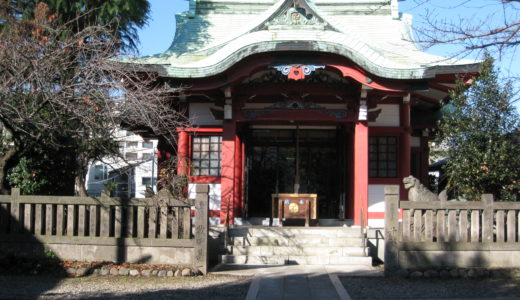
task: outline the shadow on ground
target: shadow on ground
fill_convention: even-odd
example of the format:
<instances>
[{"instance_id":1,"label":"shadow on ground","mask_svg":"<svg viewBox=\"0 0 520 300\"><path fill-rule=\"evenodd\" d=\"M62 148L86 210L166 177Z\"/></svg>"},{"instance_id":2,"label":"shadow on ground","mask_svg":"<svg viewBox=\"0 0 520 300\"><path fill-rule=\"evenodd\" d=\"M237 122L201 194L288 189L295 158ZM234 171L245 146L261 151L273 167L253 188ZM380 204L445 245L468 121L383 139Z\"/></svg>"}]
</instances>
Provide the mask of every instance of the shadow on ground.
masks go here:
<instances>
[{"instance_id":1,"label":"shadow on ground","mask_svg":"<svg viewBox=\"0 0 520 300\"><path fill-rule=\"evenodd\" d=\"M61 280L67 276L66 271L60 264L60 259L51 251L38 239L34 235L35 230L34 225L28 228L24 224L24 218L20 221L11 216L11 209L22 212L21 209L26 209L21 205L3 201L0 205L0 276L0 287L9 286L9 277L18 274L37 274L51 272L53 276L47 277L44 285L37 282L34 291L33 298L44 292L57 286ZM24 291L27 287L23 285L19 287L20 292ZM0 288L0 295L2 295L5 288ZM14 296L9 299L19 299ZM32 217L28 212L27 217ZM25 214L21 215L25 218Z\"/></svg>"},{"instance_id":2,"label":"shadow on ground","mask_svg":"<svg viewBox=\"0 0 520 300\"><path fill-rule=\"evenodd\" d=\"M251 280L250 277L210 276L183 278L136 278L104 276L94 276L78 278L61 279L60 283L56 286L56 279L48 277L36 276L20 276L0 277L0 299L133 299L215 299L221 300L228 299L245 299Z\"/></svg>"},{"instance_id":3,"label":"shadow on ground","mask_svg":"<svg viewBox=\"0 0 520 300\"><path fill-rule=\"evenodd\" d=\"M367 299L431 299L450 299L499 298L518 297L520 294L520 279L493 279L489 278L483 279L451 278L447 279L435 278L408 279L402 278L390 278L380 277L376 278L358 277L351 277L341 276L340 280L349 294L354 300Z\"/></svg>"}]
</instances>

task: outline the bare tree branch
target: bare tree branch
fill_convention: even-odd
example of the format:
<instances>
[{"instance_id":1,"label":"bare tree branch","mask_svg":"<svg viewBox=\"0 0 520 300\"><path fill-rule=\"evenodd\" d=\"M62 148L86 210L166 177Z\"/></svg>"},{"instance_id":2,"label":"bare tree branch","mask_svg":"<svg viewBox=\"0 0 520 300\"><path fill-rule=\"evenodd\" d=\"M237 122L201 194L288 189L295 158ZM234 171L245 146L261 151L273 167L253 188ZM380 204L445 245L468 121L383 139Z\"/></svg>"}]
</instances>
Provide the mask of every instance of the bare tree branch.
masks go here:
<instances>
[{"instance_id":1,"label":"bare tree branch","mask_svg":"<svg viewBox=\"0 0 520 300\"><path fill-rule=\"evenodd\" d=\"M162 137L173 147L176 143L176 128L187 126L188 121L183 113L175 110L177 89L167 89L155 74L142 72L129 65L118 63L115 59L120 57L119 42L104 26L89 26L78 32L71 32L66 24L58 24L43 11L35 13L35 20L26 21L13 18L8 15L0 15L0 19L5 18L3 32L0 36L0 120L11 132L19 151L23 150L22 141L29 141L52 147L74 151L78 157L78 177L85 177L85 169L90 161L109 155L117 155L114 130L122 125L132 128L143 128L151 133Z\"/></svg>"},{"instance_id":2,"label":"bare tree branch","mask_svg":"<svg viewBox=\"0 0 520 300\"><path fill-rule=\"evenodd\" d=\"M442 7L437 5L437 9L428 9L424 17L425 22L414 28L415 36L415 42L426 48L441 44L453 44L462 47L459 52L454 54L455 56L466 55L476 50L488 49L492 52L497 52L500 54L509 49L514 48L520 44L520 24L518 0L496 0L486 4L479 2L479 6L473 1L464 0L464 1L449 2L447 6ZM443 16L443 10L453 9L454 8L468 8L468 10L487 11L488 13L476 15L460 16L454 19L447 18ZM418 7L426 4L436 5L438 2L427 0L416 0L415 2Z\"/></svg>"}]
</instances>

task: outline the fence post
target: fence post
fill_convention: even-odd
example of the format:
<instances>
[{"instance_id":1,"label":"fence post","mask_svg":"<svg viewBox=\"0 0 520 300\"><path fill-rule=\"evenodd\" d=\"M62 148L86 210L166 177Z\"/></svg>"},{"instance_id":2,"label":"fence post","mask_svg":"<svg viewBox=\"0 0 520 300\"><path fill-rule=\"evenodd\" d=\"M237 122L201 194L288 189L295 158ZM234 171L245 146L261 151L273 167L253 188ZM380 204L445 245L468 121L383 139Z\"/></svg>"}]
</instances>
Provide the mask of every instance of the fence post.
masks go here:
<instances>
[{"instance_id":1,"label":"fence post","mask_svg":"<svg viewBox=\"0 0 520 300\"><path fill-rule=\"evenodd\" d=\"M384 267L385 275L387 276L399 270L398 249L397 244L398 240L399 224L398 216L399 204L398 194L399 192L399 186L392 186L388 185L384 187L385 197L385 240Z\"/></svg>"},{"instance_id":2,"label":"fence post","mask_svg":"<svg viewBox=\"0 0 520 300\"><path fill-rule=\"evenodd\" d=\"M209 198L208 194L209 190L209 185L205 184L197 184L196 188L195 209L196 207L195 220L195 246L194 267L197 267L203 274L207 274L208 268L208 224L209 226L208 213Z\"/></svg>"},{"instance_id":3,"label":"fence post","mask_svg":"<svg viewBox=\"0 0 520 300\"><path fill-rule=\"evenodd\" d=\"M481 199L484 208L483 212L482 221L482 243L486 243L493 242L493 225L494 215L493 204L494 200L492 194L482 194Z\"/></svg>"},{"instance_id":4,"label":"fence post","mask_svg":"<svg viewBox=\"0 0 520 300\"><path fill-rule=\"evenodd\" d=\"M10 232L13 233L18 233L22 232L22 228L23 224L20 223L21 219L20 206L20 189L18 188L12 188L11 191L11 217Z\"/></svg>"}]
</instances>

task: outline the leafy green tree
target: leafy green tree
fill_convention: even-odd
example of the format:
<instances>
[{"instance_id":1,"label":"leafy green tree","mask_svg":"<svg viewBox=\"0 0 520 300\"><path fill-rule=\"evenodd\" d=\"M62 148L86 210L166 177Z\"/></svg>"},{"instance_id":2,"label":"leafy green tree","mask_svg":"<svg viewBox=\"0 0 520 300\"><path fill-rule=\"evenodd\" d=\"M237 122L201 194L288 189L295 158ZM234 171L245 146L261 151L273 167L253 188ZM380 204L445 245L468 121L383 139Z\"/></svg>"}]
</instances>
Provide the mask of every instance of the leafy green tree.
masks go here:
<instances>
[{"instance_id":1,"label":"leafy green tree","mask_svg":"<svg viewBox=\"0 0 520 300\"><path fill-rule=\"evenodd\" d=\"M68 33L76 33L90 26L99 25L104 27L114 35L119 40L123 42L120 46L129 50L137 50L138 37L137 30L146 25L150 12L150 5L148 0L0 0L0 8L4 9L11 15L27 19L35 19L34 12L38 3L45 3L49 9L49 18L54 18L63 24L68 24Z\"/></svg>"},{"instance_id":2,"label":"leafy green tree","mask_svg":"<svg viewBox=\"0 0 520 300\"><path fill-rule=\"evenodd\" d=\"M70 195L74 193L74 177L76 156L74 152L66 151L60 147L52 147L51 145L34 143L30 141L23 141L23 145L28 148L23 151L17 151L18 157L14 158L12 165L8 167L7 180L11 186L20 188L22 194L55 195Z\"/></svg>"},{"instance_id":3,"label":"leafy green tree","mask_svg":"<svg viewBox=\"0 0 520 300\"><path fill-rule=\"evenodd\" d=\"M443 155L448 159L445 168L447 179L447 188L453 196L460 197L470 200L479 200L482 193L492 193L496 199L505 200L519 200L520 188L520 144L513 139L513 135L517 132L519 124L519 117L511 102L511 83L506 83L502 85L493 66L493 59L487 56L481 67L479 75L469 87L459 82L456 89L451 94L451 101L443 107L444 115L439 125L440 133L437 140Z\"/></svg>"}]
</instances>

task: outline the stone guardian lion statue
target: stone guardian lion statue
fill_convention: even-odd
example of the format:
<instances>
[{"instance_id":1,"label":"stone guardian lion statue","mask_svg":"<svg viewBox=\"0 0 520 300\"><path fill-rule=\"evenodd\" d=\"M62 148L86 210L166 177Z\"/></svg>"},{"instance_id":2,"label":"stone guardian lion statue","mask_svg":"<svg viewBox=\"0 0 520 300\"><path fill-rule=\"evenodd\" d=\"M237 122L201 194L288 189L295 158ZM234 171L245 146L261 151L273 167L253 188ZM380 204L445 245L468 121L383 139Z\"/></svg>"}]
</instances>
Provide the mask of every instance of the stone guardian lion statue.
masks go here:
<instances>
[{"instance_id":1,"label":"stone guardian lion statue","mask_svg":"<svg viewBox=\"0 0 520 300\"><path fill-rule=\"evenodd\" d=\"M408 176L403 179L404 187L408 190L408 197L409 201L423 202L432 201L446 201L447 199L446 191L445 190L440 193L439 196L427 189L418 179L413 176Z\"/></svg>"}]
</instances>

